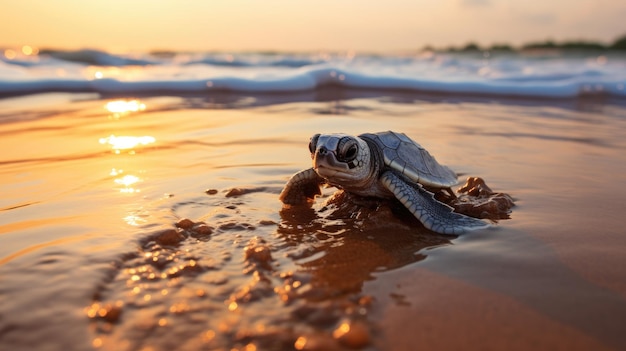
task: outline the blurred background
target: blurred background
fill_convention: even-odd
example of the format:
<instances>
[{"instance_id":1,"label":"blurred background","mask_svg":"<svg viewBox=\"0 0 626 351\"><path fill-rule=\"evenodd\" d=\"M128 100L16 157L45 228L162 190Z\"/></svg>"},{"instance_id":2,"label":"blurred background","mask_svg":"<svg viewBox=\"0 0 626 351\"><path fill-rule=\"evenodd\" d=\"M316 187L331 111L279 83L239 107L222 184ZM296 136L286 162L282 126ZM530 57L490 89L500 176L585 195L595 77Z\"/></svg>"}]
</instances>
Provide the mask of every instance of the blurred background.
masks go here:
<instances>
[{"instance_id":1,"label":"blurred background","mask_svg":"<svg viewBox=\"0 0 626 351\"><path fill-rule=\"evenodd\" d=\"M607 45L626 33L626 3L618 0L557 0L553 1L479 0L452 0L436 1L420 0L358 1L350 0L338 2L326 0L293 2L289 0L184 2L153 0L90 2L75 0L43 1L31 0L17 1L1 0L0 45L15 48L27 45L39 48L70 49L90 48L117 52L163 50L188 51L337 51L382 52L419 49L428 46L439 48L462 47L472 42L485 47L495 44L517 46L539 41L592 41Z\"/></svg>"}]
</instances>

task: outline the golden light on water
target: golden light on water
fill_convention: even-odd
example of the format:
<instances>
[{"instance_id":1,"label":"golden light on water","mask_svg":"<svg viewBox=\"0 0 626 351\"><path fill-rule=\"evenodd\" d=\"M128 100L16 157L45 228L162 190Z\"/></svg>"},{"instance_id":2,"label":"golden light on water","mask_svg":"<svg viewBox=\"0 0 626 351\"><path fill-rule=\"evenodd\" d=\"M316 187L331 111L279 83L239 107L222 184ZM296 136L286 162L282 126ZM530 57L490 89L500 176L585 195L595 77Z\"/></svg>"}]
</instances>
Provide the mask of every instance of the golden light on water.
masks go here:
<instances>
[{"instance_id":1,"label":"golden light on water","mask_svg":"<svg viewBox=\"0 0 626 351\"><path fill-rule=\"evenodd\" d=\"M130 214L122 219L128 224L132 226L138 226L145 223L146 222L145 218L131 214ZM135 191L138 192L140 192L140 190Z\"/></svg>"},{"instance_id":2,"label":"golden light on water","mask_svg":"<svg viewBox=\"0 0 626 351\"><path fill-rule=\"evenodd\" d=\"M126 175L120 178L117 178L113 181L117 184L122 186L124 187L120 189L120 192L127 193L136 193L140 192L140 189L138 189L133 185L135 185L142 180L138 177L133 175Z\"/></svg>"},{"instance_id":3,"label":"golden light on water","mask_svg":"<svg viewBox=\"0 0 626 351\"><path fill-rule=\"evenodd\" d=\"M96 80L106 78L120 78L126 76L128 72L133 70L125 68L114 66L89 66L83 69L83 74L85 79L92 80Z\"/></svg>"},{"instance_id":4,"label":"golden light on water","mask_svg":"<svg viewBox=\"0 0 626 351\"><path fill-rule=\"evenodd\" d=\"M156 142L155 138L151 136L121 136L111 135L108 137L99 139L100 144L109 144L116 153L120 153L120 150L131 150L138 146L143 146ZM113 118L117 119L125 114L143 111L146 109L146 105L138 100L125 100L116 100L108 102L105 106L106 110L113 114ZM98 75L99 71L95 73Z\"/></svg>"},{"instance_id":5,"label":"golden light on water","mask_svg":"<svg viewBox=\"0 0 626 351\"><path fill-rule=\"evenodd\" d=\"M144 146L155 142L157 140L151 136L119 136L111 135L108 137L99 139L99 144L107 144L111 145L112 149L119 153L120 150L127 150L136 148L138 146Z\"/></svg>"},{"instance_id":6,"label":"golden light on water","mask_svg":"<svg viewBox=\"0 0 626 351\"><path fill-rule=\"evenodd\" d=\"M121 175L125 172L123 170L119 170L114 168L108 175L115 176L121 176L114 179L114 183L121 186L120 192L125 193L139 193L141 190L136 187L136 186L142 179L134 175ZM138 224L136 223L142 219L134 215L129 215L124 219L130 224Z\"/></svg>"},{"instance_id":7,"label":"golden light on water","mask_svg":"<svg viewBox=\"0 0 626 351\"><path fill-rule=\"evenodd\" d=\"M139 182L140 178L137 177L132 175L127 175L121 178L115 179L115 183L118 184L123 185L127 187L136 183Z\"/></svg>"},{"instance_id":8,"label":"golden light on water","mask_svg":"<svg viewBox=\"0 0 626 351\"><path fill-rule=\"evenodd\" d=\"M114 100L116 101L111 101L107 103L105 107L109 112L114 113L124 113L144 111L146 109L146 105L138 100Z\"/></svg>"}]
</instances>

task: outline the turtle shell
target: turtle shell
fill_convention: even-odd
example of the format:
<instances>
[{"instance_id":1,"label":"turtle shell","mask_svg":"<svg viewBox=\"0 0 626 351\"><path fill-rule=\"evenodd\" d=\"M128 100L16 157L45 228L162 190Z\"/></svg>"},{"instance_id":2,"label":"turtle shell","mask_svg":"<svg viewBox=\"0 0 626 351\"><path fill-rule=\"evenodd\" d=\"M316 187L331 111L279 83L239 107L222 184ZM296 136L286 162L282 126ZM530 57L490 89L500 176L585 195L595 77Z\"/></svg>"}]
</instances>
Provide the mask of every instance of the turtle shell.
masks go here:
<instances>
[{"instance_id":1,"label":"turtle shell","mask_svg":"<svg viewBox=\"0 0 626 351\"><path fill-rule=\"evenodd\" d=\"M358 135L360 138L369 140L379 147L384 160L385 165L396 171L411 180L426 186L436 188L447 188L457 184L457 177L454 171L445 166L439 164L436 160L427 150L404 134L391 131Z\"/></svg>"}]
</instances>

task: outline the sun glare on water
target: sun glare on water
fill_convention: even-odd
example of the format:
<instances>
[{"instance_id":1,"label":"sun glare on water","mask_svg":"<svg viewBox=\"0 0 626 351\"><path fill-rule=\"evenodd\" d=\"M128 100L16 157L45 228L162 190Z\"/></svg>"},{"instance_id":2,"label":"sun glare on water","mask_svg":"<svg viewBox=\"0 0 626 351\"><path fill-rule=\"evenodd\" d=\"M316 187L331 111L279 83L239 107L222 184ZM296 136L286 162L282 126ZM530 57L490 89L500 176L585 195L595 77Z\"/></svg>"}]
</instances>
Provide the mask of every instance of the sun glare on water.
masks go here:
<instances>
[{"instance_id":1,"label":"sun glare on water","mask_svg":"<svg viewBox=\"0 0 626 351\"><path fill-rule=\"evenodd\" d=\"M130 155L135 155L137 148L152 144L156 142L156 138L152 136L140 136L118 135L113 134L99 139L100 144L109 146L116 155L124 153ZM146 110L146 105L138 100L131 100L122 99L109 102L103 107L113 115L108 117L113 120L112 123L118 124L123 122L119 119L124 115ZM139 177L132 174L125 174L124 170L113 168L109 174L110 176L115 177L113 180L120 192L131 194L138 193L141 191L136 187L143 180ZM133 214L129 214L125 219L130 224L136 224L140 219Z\"/></svg>"},{"instance_id":2,"label":"sun glare on water","mask_svg":"<svg viewBox=\"0 0 626 351\"><path fill-rule=\"evenodd\" d=\"M127 193L135 193L141 191L134 186L141 180L139 177L132 175L126 175L122 177L115 179L114 182L119 185L123 186L124 187L120 189L120 192Z\"/></svg>"},{"instance_id":3,"label":"sun glare on water","mask_svg":"<svg viewBox=\"0 0 626 351\"><path fill-rule=\"evenodd\" d=\"M109 112L114 113L123 114L121 113L137 112L146 110L146 105L138 100L114 100L116 101L111 101L107 103L105 107Z\"/></svg>"},{"instance_id":4,"label":"sun glare on water","mask_svg":"<svg viewBox=\"0 0 626 351\"><path fill-rule=\"evenodd\" d=\"M119 178L115 179L115 183L118 184L128 187L139 182L140 178L136 176L132 175L126 175L121 178Z\"/></svg>"},{"instance_id":5,"label":"sun glare on water","mask_svg":"<svg viewBox=\"0 0 626 351\"><path fill-rule=\"evenodd\" d=\"M116 153L120 153L121 150L132 150L138 146L143 146L154 143L157 140L151 136L119 136L111 135L104 138L100 138L99 141L100 144L109 144Z\"/></svg>"},{"instance_id":6,"label":"sun glare on water","mask_svg":"<svg viewBox=\"0 0 626 351\"><path fill-rule=\"evenodd\" d=\"M134 175L128 174L124 175L124 170L114 168L110 173L111 176L118 177L114 179L114 183L120 187L120 193L139 193L140 189L137 188L137 184L143 180L139 177Z\"/></svg>"}]
</instances>

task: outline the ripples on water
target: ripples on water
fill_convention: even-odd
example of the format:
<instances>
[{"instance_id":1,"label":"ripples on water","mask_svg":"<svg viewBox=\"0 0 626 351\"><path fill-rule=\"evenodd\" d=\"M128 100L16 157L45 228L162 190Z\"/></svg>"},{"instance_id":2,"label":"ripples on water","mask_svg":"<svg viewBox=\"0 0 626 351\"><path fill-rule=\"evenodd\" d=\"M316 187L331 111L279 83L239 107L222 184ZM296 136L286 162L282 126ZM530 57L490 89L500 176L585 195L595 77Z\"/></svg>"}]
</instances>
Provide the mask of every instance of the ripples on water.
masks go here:
<instances>
[{"instance_id":1,"label":"ripples on water","mask_svg":"<svg viewBox=\"0 0 626 351\"><path fill-rule=\"evenodd\" d=\"M101 100L93 95L46 95L0 101L3 106L0 170L3 197L0 201L0 295L0 344L45 349L84 349L89 347L116 350L155 349L304 349L385 348L390 331L385 329L384 312L390 304L408 311L416 299L436 301L436 296L404 296L399 284L382 287L388 274L417 265L449 277L462 266L463 276L474 277L473 283L529 303L533 308L614 346L622 342L608 327L603 330L568 317L569 305L547 298L539 303L523 291L543 288L530 281L515 293L497 285L498 276L489 270L510 261L496 253L511 250L521 266L539 258L531 251L515 251L530 247L567 273L554 273L584 297L602 294L604 305L622 311L625 304L614 295L626 292L609 279L622 273L621 269L602 276L575 263L580 254L552 253L550 240L562 241L562 236L550 236L564 226L572 231L576 210L547 210L552 206L575 206L592 190L608 204L620 201L599 185L598 175L614 174L616 182L625 181L617 152L624 149L624 109L617 104L574 101L552 102L543 106L515 99L504 105L469 99L435 103L436 96L412 97L409 93L387 94L330 89L309 95L279 96L156 97ZM482 176L497 190L506 190L522 200L511 221L456 244L455 238L430 234L406 212L392 204L327 202L331 189L311 209L284 208L276 198L290 174L309 165L306 143L312 133L346 131L355 133L390 129L401 130L415 138L439 159L461 173ZM614 223L610 219L596 236L617 242ZM534 271L533 276L549 285L550 277ZM590 244L574 232L569 240ZM455 262L455 257L473 256L474 261ZM514 273L526 278L533 266ZM596 222L582 222L581 228L593 228ZM464 247L474 247L472 254L462 252ZM583 282L571 270L589 278ZM446 256L445 247L458 250ZM579 190L580 181L592 186ZM447 266L448 259L461 266ZM434 251L436 258L424 261ZM480 262L495 262L487 268Z\"/></svg>"},{"instance_id":2,"label":"ripples on water","mask_svg":"<svg viewBox=\"0 0 626 351\"><path fill-rule=\"evenodd\" d=\"M392 222L393 215L385 210L343 209L354 214L354 219L332 219L339 209L321 211L284 208L279 212L279 221L254 213L266 203L274 200L280 189L250 189L240 196L227 196L224 191L174 204L167 208L175 218L187 217L194 213L205 212L194 224L178 221L178 230L172 227L155 231L140 238L138 245L115 261L105 278L95 289L92 305L87 308L96 342L111 349L127 348L136 349L147 346L158 349L210 347L227 349L252 345L261 349L290 349L297 342L324 348L342 348L333 338L332 333L343 324L362 329L358 335L342 344L365 346L370 343L375 326L368 318L368 311L374 298L361 292L363 283L373 278L372 274L403 266L423 259L420 249L449 243L448 239L423 232L414 220Z\"/></svg>"}]
</instances>

